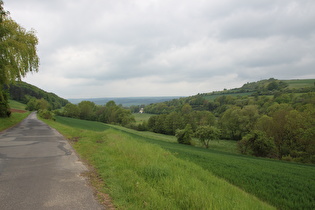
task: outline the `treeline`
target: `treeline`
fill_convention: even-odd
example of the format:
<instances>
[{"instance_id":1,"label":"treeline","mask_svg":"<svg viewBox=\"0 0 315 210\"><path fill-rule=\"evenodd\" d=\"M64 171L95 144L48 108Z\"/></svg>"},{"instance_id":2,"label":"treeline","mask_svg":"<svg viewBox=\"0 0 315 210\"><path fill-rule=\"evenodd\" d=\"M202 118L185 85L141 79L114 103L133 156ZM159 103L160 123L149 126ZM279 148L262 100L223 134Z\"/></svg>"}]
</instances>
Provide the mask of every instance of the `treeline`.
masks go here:
<instances>
[{"instance_id":1,"label":"treeline","mask_svg":"<svg viewBox=\"0 0 315 210\"><path fill-rule=\"evenodd\" d=\"M271 89L271 86L276 87L277 91L272 95L260 95L256 94L245 96L240 96L222 95L210 101L206 99L205 95L200 95L147 106L143 109L148 113L162 113L151 117L146 124L139 125L140 130L146 129L154 132L173 135L184 132L191 133L191 136L201 137L200 133L207 133L203 131L207 128L209 132L215 133L221 139L228 139L238 141L239 150L243 153L257 156L315 163L315 92L301 93L288 93L285 91L279 91L279 86L265 84L264 88ZM216 128L215 132L211 132L214 128ZM273 84L273 80L268 83Z\"/></svg>"},{"instance_id":2,"label":"treeline","mask_svg":"<svg viewBox=\"0 0 315 210\"><path fill-rule=\"evenodd\" d=\"M47 110L48 109L52 110L59 109L69 103L68 100L62 98L53 93L50 93L43 90L37 87L32 85L25 82L20 81L18 82L13 83L15 84L11 84L5 88L9 93L10 97L10 99L18 101L25 104L29 103L31 100L33 104L35 100L44 100L48 102ZM32 106L31 111L33 108Z\"/></svg>"},{"instance_id":3,"label":"treeline","mask_svg":"<svg viewBox=\"0 0 315 210\"><path fill-rule=\"evenodd\" d=\"M81 119L85 120L98 121L105 123L116 124L126 126L135 122L135 119L130 110L126 109L121 106L117 105L114 101L109 101L103 106L97 105L93 102L89 101L83 101L78 104L67 103L63 110L55 113L62 116Z\"/></svg>"}]
</instances>

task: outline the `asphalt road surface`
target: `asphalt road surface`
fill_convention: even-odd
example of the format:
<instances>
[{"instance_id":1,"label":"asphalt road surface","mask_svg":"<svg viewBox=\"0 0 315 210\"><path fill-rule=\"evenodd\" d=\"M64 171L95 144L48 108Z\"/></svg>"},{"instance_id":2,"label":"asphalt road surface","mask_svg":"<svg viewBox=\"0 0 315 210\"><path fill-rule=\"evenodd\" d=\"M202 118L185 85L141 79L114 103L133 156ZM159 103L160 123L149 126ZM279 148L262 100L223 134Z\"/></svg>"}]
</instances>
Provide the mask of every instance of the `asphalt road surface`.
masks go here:
<instances>
[{"instance_id":1,"label":"asphalt road surface","mask_svg":"<svg viewBox=\"0 0 315 210\"><path fill-rule=\"evenodd\" d=\"M60 209L64 210L69 209L73 210L86 209L104 209L94 198L93 193L86 180L80 174L86 170L86 167L81 163L71 147L65 139L56 131L41 121L36 118L36 114L32 113L28 118L18 125L5 131L0 133L0 210L21 210Z\"/></svg>"}]
</instances>

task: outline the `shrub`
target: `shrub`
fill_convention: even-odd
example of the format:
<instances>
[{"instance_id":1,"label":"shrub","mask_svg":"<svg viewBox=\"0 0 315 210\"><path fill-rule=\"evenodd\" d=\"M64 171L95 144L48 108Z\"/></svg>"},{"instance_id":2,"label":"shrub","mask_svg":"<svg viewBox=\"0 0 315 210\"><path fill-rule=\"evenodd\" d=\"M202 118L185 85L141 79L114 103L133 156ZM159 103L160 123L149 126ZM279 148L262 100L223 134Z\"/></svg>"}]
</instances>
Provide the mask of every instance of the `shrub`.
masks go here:
<instances>
[{"instance_id":1,"label":"shrub","mask_svg":"<svg viewBox=\"0 0 315 210\"><path fill-rule=\"evenodd\" d=\"M177 139L178 143L183 144L191 145L191 143L192 137L191 137L193 133L192 128L190 124L187 124L185 128L186 129L183 129L179 130L181 129L176 130L176 134L175 135Z\"/></svg>"},{"instance_id":2,"label":"shrub","mask_svg":"<svg viewBox=\"0 0 315 210\"><path fill-rule=\"evenodd\" d=\"M53 119L54 121L54 116L52 112L47 110L48 109L43 109L42 111L41 108L38 112L39 116L45 119L51 119L49 120Z\"/></svg>"}]
</instances>

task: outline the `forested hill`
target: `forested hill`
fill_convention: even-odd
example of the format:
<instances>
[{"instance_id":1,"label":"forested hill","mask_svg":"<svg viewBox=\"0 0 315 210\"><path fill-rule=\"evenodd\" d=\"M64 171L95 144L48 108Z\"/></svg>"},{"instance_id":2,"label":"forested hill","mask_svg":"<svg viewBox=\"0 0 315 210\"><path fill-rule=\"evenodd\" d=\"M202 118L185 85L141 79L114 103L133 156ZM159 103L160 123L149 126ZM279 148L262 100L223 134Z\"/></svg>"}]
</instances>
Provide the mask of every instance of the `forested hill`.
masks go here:
<instances>
[{"instance_id":1,"label":"forested hill","mask_svg":"<svg viewBox=\"0 0 315 210\"><path fill-rule=\"evenodd\" d=\"M278 80L273 78L262 80L255 82L245 83L242 87L227 90L208 92L210 93L201 93L193 96L185 97L161 103L157 103L151 104L145 107L145 112L153 114L167 114L182 108L183 104L189 104L193 110L199 110L214 111L219 108L220 109L220 113L224 111L226 107L222 107L221 105L226 104L231 104L236 98L238 103L242 103L247 100L249 96L253 97L264 96L268 96L278 98L279 101L281 96L286 98L287 96L286 94L291 94L290 97L296 96L300 93L306 93L315 92L315 79ZM136 112L140 109L139 106L131 106L131 111ZM233 100L229 102L228 100Z\"/></svg>"},{"instance_id":2,"label":"forested hill","mask_svg":"<svg viewBox=\"0 0 315 210\"><path fill-rule=\"evenodd\" d=\"M8 87L7 88L10 94L10 99L15 100L26 104L31 98L41 99L45 99L51 106L52 109L57 109L62 107L69 103L68 100L62 98L53 93L50 93L43 90L37 87L32 85L25 82L20 81L15 83L16 84L12 84Z\"/></svg>"}]
</instances>

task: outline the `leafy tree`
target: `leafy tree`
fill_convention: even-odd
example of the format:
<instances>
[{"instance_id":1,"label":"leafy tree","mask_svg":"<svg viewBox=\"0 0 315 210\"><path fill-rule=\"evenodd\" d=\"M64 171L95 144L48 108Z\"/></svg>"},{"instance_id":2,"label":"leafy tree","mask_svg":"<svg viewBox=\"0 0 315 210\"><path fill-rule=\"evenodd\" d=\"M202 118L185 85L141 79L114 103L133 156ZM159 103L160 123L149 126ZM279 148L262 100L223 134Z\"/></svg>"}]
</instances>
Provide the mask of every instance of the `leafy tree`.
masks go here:
<instances>
[{"instance_id":1,"label":"leafy tree","mask_svg":"<svg viewBox=\"0 0 315 210\"><path fill-rule=\"evenodd\" d=\"M37 99L33 97L32 96L29 100L29 102L27 104L26 109L30 111L38 110L42 109L43 110L48 110L50 107L49 103L44 99L42 97L41 99Z\"/></svg>"},{"instance_id":2,"label":"leafy tree","mask_svg":"<svg viewBox=\"0 0 315 210\"><path fill-rule=\"evenodd\" d=\"M192 107L187 103L188 104L184 104L181 110L181 113L185 114L189 114L192 110Z\"/></svg>"},{"instance_id":3,"label":"leafy tree","mask_svg":"<svg viewBox=\"0 0 315 210\"><path fill-rule=\"evenodd\" d=\"M176 134L175 135L177 139L178 143L183 144L185 144L190 145L191 143L193 132L192 128L190 124L187 124L184 129L180 130L181 129L176 130Z\"/></svg>"},{"instance_id":4,"label":"leafy tree","mask_svg":"<svg viewBox=\"0 0 315 210\"><path fill-rule=\"evenodd\" d=\"M212 140L219 139L220 133L220 129L216 128L217 127L206 125L208 126L202 126L198 127L195 133L195 137L197 137L203 144L207 149L209 146L209 142Z\"/></svg>"},{"instance_id":5,"label":"leafy tree","mask_svg":"<svg viewBox=\"0 0 315 210\"><path fill-rule=\"evenodd\" d=\"M39 116L45 119L54 119L54 114L50 111L46 109L40 109L38 112Z\"/></svg>"},{"instance_id":6,"label":"leafy tree","mask_svg":"<svg viewBox=\"0 0 315 210\"><path fill-rule=\"evenodd\" d=\"M63 114L65 115L63 116L74 118L78 118L80 113L79 107L78 106L71 103L68 103L64 108Z\"/></svg>"},{"instance_id":7,"label":"leafy tree","mask_svg":"<svg viewBox=\"0 0 315 210\"><path fill-rule=\"evenodd\" d=\"M33 30L27 31L19 25L13 20L9 17L8 12L4 11L3 5L3 1L0 1L0 56L1 54L0 63L0 109L5 111L0 111L0 117L4 117L8 116L9 110L8 102L8 98L3 89L3 85L8 85L12 82L19 80L23 77L29 72L37 72L39 64L39 59L37 55L37 51L36 47L38 43L38 40Z\"/></svg>"},{"instance_id":8,"label":"leafy tree","mask_svg":"<svg viewBox=\"0 0 315 210\"><path fill-rule=\"evenodd\" d=\"M43 110L49 110L50 106L48 102L49 101L44 100L46 99L40 98L42 99L37 99L36 110L42 109Z\"/></svg>"},{"instance_id":9,"label":"leafy tree","mask_svg":"<svg viewBox=\"0 0 315 210\"><path fill-rule=\"evenodd\" d=\"M249 154L262 157L273 157L275 154L275 145L273 139L266 134L266 133L262 131L255 130L250 133L244 136L241 141L238 142L238 146L240 150L243 154Z\"/></svg>"},{"instance_id":10,"label":"leafy tree","mask_svg":"<svg viewBox=\"0 0 315 210\"><path fill-rule=\"evenodd\" d=\"M94 115L96 107L95 103L90 101L81 101L78 105L79 110L80 112L79 117L80 115L80 119L89 120L95 120L95 115Z\"/></svg>"},{"instance_id":11,"label":"leafy tree","mask_svg":"<svg viewBox=\"0 0 315 210\"><path fill-rule=\"evenodd\" d=\"M172 112L166 116L165 123L165 129L167 134L171 135L175 135L176 130L184 128L184 125L182 115L177 112Z\"/></svg>"},{"instance_id":12,"label":"leafy tree","mask_svg":"<svg viewBox=\"0 0 315 210\"><path fill-rule=\"evenodd\" d=\"M259 115L257 107L253 105L249 105L247 106L246 106L241 109L240 107L234 106L225 111L220 119L219 123L222 130L224 136L231 139L238 140L242 139L242 137L250 132L253 128L256 122L259 117Z\"/></svg>"}]
</instances>

